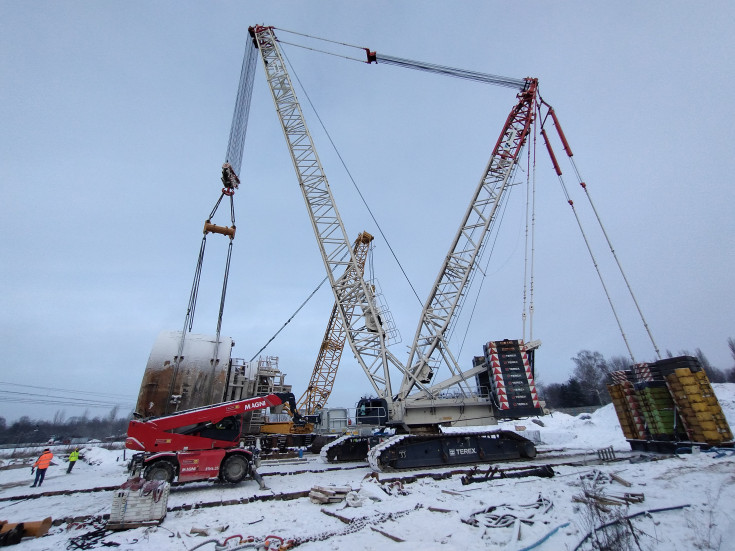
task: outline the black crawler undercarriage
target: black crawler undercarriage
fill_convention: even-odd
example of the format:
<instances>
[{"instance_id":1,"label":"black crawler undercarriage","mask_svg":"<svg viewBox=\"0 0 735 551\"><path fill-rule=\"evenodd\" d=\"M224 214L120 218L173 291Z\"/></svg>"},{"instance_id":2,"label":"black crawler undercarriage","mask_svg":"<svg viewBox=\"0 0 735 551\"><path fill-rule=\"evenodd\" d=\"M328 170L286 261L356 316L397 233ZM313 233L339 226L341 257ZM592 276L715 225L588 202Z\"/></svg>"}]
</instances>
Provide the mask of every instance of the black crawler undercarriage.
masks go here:
<instances>
[{"instance_id":1,"label":"black crawler undercarriage","mask_svg":"<svg viewBox=\"0 0 735 551\"><path fill-rule=\"evenodd\" d=\"M329 446L324 454L328 462L361 461L368 456L372 467L378 470L396 470L463 465L485 464L490 462L509 461L536 457L536 449L533 442L513 432L498 430L499 431L458 433L423 435L403 435L391 437L373 436L355 436L346 438Z\"/></svg>"}]
</instances>

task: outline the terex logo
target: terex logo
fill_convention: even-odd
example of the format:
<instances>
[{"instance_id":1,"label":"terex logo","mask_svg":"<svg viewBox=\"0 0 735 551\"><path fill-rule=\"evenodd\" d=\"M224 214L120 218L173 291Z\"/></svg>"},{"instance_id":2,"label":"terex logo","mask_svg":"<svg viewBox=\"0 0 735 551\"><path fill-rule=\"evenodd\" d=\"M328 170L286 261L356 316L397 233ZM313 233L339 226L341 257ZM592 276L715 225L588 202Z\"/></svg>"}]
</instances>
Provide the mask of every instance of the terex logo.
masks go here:
<instances>
[{"instance_id":1,"label":"terex logo","mask_svg":"<svg viewBox=\"0 0 735 551\"><path fill-rule=\"evenodd\" d=\"M449 449L449 455L451 456L462 455L467 455L476 454L476 448L459 448L455 449Z\"/></svg>"}]
</instances>

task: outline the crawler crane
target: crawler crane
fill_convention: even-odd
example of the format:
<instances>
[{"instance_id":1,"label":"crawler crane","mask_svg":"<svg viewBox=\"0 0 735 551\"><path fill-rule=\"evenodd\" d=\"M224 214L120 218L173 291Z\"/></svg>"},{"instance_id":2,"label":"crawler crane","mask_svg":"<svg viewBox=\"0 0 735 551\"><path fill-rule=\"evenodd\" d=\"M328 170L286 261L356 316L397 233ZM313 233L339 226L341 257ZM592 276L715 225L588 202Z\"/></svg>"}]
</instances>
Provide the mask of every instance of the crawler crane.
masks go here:
<instances>
[{"instance_id":1,"label":"crawler crane","mask_svg":"<svg viewBox=\"0 0 735 551\"><path fill-rule=\"evenodd\" d=\"M370 405L383 407L385 424L397 433L370 450L369 461L375 470L411 468L439 465L468 464L536 456L535 447L531 441L509 431L441 434L440 426L496 425L497 405L491 397L478 394L470 385L475 376L489 372L486 364L476 365L466 371L460 368L445 339L476 265L478 257L514 172L534 119L538 83L536 79L517 80L518 100L507 119L482 178L478 185L423 309L415 337L405 366L388 350L373 291L363 278L350 278L340 275L348 266L357 274L358 261L350 246L347 235L293 88L273 27L259 26L250 27L250 33L259 51L268 82L340 315L347 330L347 339L357 360L378 396ZM349 436L330 445L328 450L339 456L353 449ZM439 364L448 368L449 376L442 381L433 381ZM401 385L394 389L391 383L391 369L403 375ZM533 352L522 345L521 357ZM444 396L449 389L455 392L451 398ZM350 319L345 312L355 313Z\"/></svg>"}]
</instances>

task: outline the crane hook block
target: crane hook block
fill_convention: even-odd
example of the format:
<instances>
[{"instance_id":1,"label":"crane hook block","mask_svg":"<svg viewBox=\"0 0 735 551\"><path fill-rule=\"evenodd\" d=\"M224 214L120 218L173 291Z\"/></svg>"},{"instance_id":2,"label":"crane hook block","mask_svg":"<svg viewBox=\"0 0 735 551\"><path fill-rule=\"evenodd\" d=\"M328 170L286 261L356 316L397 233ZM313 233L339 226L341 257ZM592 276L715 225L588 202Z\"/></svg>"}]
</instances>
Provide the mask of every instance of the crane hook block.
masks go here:
<instances>
[{"instance_id":1,"label":"crane hook block","mask_svg":"<svg viewBox=\"0 0 735 551\"><path fill-rule=\"evenodd\" d=\"M236 228L235 226L229 227L216 225L211 223L210 220L206 220L204 226L203 234L216 233L228 236L230 239L234 239Z\"/></svg>"},{"instance_id":2,"label":"crane hook block","mask_svg":"<svg viewBox=\"0 0 735 551\"><path fill-rule=\"evenodd\" d=\"M232 166L228 163L224 163L222 167L222 182L226 188L232 192L230 193L225 192L225 194L230 195L239 187L240 181Z\"/></svg>"}]
</instances>

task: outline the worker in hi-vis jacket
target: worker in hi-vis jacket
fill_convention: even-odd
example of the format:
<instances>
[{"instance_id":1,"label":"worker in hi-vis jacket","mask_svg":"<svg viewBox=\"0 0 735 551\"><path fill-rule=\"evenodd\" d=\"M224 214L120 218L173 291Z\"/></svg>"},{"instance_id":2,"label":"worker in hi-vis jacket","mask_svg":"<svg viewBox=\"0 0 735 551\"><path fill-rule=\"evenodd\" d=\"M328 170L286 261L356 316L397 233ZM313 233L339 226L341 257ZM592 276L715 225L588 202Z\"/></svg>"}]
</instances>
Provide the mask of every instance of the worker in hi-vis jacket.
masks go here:
<instances>
[{"instance_id":1,"label":"worker in hi-vis jacket","mask_svg":"<svg viewBox=\"0 0 735 551\"><path fill-rule=\"evenodd\" d=\"M36 470L35 480L31 487L41 486L42 483L45 477L45 473L50 464L54 454L46 447L41 455L32 466L32 474Z\"/></svg>"},{"instance_id":2,"label":"worker in hi-vis jacket","mask_svg":"<svg viewBox=\"0 0 735 551\"><path fill-rule=\"evenodd\" d=\"M72 470L75 464L79 457L79 453L78 448L75 448L70 454L68 459L69 465L68 464L67 474L71 473Z\"/></svg>"}]
</instances>

